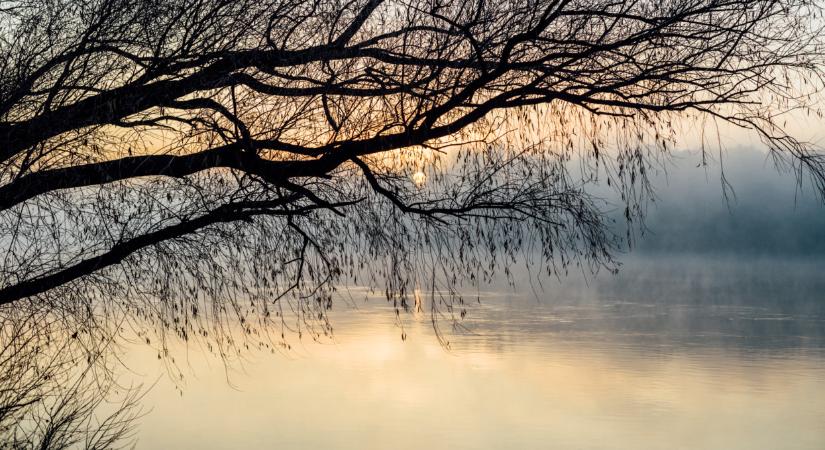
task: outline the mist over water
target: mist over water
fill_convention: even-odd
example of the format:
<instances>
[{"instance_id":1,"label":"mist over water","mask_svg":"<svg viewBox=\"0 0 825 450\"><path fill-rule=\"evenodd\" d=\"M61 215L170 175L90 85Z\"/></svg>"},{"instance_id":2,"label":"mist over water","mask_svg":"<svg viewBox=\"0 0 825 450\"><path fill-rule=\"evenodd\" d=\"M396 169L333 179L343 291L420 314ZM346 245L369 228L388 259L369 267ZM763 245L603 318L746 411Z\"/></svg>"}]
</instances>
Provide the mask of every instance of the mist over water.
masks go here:
<instances>
[{"instance_id":1,"label":"mist over water","mask_svg":"<svg viewBox=\"0 0 825 450\"><path fill-rule=\"evenodd\" d=\"M670 254L732 255L746 256L748 261L755 257L763 258L786 257L825 257L825 205L803 174L801 178L786 170L779 171L771 158L763 151L750 148L740 148L724 154L722 166L717 160L704 167L700 165L702 158L698 152L682 152L674 154L674 167L666 172L658 171L651 178L657 197L655 203L649 208L646 223L648 230L638 241L634 252L643 255L659 253Z\"/></svg>"},{"instance_id":2,"label":"mist over water","mask_svg":"<svg viewBox=\"0 0 825 450\"><path fill-rule=\"evenodd\" d=\"M541 296L493 292L480 292L481 303L470 309L466 333L450 336L450 350L439 346L427 313L404 318L407 341L402 341L392 310L379 297L359 305L359 310L337 309L332 316L336 329L335 343L302 342L286 357L261 355L228 375L235 387L229 387L223 370L193 354L190 362L195 375L180 397L168 387L158 386L149 399L156 407L142 425L145 448L169 445L197 448L267 447L292 448L592 448L596 449L719 448L745 449L762 448L818 449L823 444L825 412L825 320L821 284L800 282L795 289L777 293L744 289L762 269L725 272L725 278L709 276L714 266L699 268L698 262L657 268L660 285L650 284L651 266L638 265L637 276L587 284L568 283ZM704 271L699 283L685 278L694 270Z\"/></svg>"},{"instance_id":3,"label":"mist over water","mask_svg":"<svg viewBox=\"0 0 825 450\"><path fill-rule=\"evenodd\" d=\"M729 154L726 175L737 195L725 204L716 172L695 167L695 155L686 155L676 168L654 180L659 198L646 217L648 230L630 253L622 256L619 274L577 275L539 281L523 272L514 274L515 287L502 282L467 294L468 314L460 329L441 322L440 331L450 347L440 345L427 310L398 317L380 294L366 294L353 286L349 302L339 300L330 316L336 333L331 341L300 340L287 354L255 355L230 369L191 348L171 349L187 356L188 378L181 394L153 368L154 355L139 344L130 349L126 363L162 379L145 400L154 409L142 422L138 448L344 448L348 449L419 448L750 449L822 449L825 445L825 269L825 209L809 190L800 192L792 179L778 176L761 153L742 151Z\"/></svg>"}]
</instances>

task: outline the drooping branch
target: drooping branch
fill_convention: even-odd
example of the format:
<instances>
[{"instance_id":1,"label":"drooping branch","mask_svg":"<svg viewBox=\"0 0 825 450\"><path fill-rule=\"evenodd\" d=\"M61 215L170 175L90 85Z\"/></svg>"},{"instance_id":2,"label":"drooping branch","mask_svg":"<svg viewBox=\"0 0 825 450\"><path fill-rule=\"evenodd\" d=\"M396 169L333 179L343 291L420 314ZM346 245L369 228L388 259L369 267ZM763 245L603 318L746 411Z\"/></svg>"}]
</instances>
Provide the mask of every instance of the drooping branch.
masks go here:
<instances>
[{"instance_id":1,"label":"drooping branch","mask_svg":"<svg viewBox=\"0 0 825 450\"><path fill-rule=\"evenodd\" d=\"M105 252L49 274L34 278L0 289L0 305L40 294L102 269L119 263L132 254L144 248L197 232L206 227L222 223L241 221L250 221L256 216L291 216L305 214L316 209L340 208L353 205L358 202L344 202L335 204L311 205L288 209L283 206L294 204L301 196L293 194L279 199L263 201L249 201L237 202L220 206L198 217L182 221L115 244Z\"/></svg>"},{"instance_id":2,"label":"drooping branch","mask_svg":"<svg viewBox=\"0 0 825 450\"><path fill-rule=\"evenodd\" d=\"M142 177L155 176L182 177L210 169L227 168L259 176L276 185L282 185L292 178L323 176L350 158L422 144L430 140L447 136L478 120L491 111L499 108L532 103L531 99L518 98L522 91L515 90L490 99L447 124L435 127L428 123L414 130L362 140L339 142L319 147L304 147L271 140L255 140L247 142L238 142L182 156L167 155L138 156L30 173L0 187L0 212L42 194L57 190L85 187ZM270 161L245 150L248 145L254 150L275 150L305 156L318 156L321 158L295 161Z\"/></svg>"},{"instance_id":3,"label":"drooping branch","mask_svg":"<svg viewBox=\"0 0 825 450\"><path fill-rule=\"evenodd\" d=\"M406 245L437 242L464 264L464 251L489 245L490 254L521 248L520 226L539 234L541 253L551 260L561 247L603 263L609 251L601 215L587 191L593 178L608 177L624 203L629 221L650 159L669 150L678 122L693 114L756 130L770 148L813 173L822 190L825 170L816 151L781 131L777 118L782 111L811 108L807 95L822 86L822 27L805 19L817 6L810 1L670 0L663 2L564 1L512 2L411 1L283 2L274 0L134 2L103 0L90 3L65 2L63 13L40 13L37 0L3 13L0 55L0 218L5 264L25 266L26 271L4 266L8 279L0 281L4 300L40 294L108 266L128 263L128 256L159 244L254 216L296 214L307 206L340 214L339 206L357 203L358 215L314 218L298 229L318 231L308 248L366 251L369 257L405 261ZM413 238L415 216L444 230L467 222L478 228ZM572 184L565 164L576 158L593 167ZM366 222L391 218L394 234ZM433 179L410 185L411 176L426 169ZM69 248L89 252L63 258ZM247 202L276 201L284 202L268 206ZM356 201L375 197L369 208ZM481 266L479 255L467 265ZM84 207L71 203L84 196ZM254 239L267 240L266 229ZM252 279L271 280L257 272Z\"/></svg>"}]
</instances>

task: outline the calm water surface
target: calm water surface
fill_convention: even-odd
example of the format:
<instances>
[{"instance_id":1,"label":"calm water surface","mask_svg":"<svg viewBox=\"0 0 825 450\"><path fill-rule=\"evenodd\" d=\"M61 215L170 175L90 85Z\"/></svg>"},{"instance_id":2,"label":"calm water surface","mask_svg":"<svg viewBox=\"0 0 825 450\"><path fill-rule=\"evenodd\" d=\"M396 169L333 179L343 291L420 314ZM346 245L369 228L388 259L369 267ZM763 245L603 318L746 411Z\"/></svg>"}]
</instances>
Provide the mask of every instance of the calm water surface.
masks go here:
<instances>
[{"instance_id":1,"label":"calm water surface","mask_svg":"<svg viewBox=\"0 0 825 450\"><path fill-rule=\"evenodd\" d=\"M704 258L652 258L630 262L618 277L606 276L585 282L575 277L549 284L537 295L502 286L478 293L480 304L472 306L464 323L470 331L456 335L443 323L451 347L448 351L436 340L428 313L404 317L407 339L404 343L392 312L381 299L355 300L355 308L342 306L334 312L335 340L319 343L303 340L287 355L257 355L228 369L195 348L177 350L188 357L182 396L163 376L144 401L152 411L141 421L138 448L420 449L424 448L513 449L825 449L825 280L822 261L758 261L747 264ZM156 356L136 345L126 359L142 376L155 377Z\"/></svg>"}]
</instances>

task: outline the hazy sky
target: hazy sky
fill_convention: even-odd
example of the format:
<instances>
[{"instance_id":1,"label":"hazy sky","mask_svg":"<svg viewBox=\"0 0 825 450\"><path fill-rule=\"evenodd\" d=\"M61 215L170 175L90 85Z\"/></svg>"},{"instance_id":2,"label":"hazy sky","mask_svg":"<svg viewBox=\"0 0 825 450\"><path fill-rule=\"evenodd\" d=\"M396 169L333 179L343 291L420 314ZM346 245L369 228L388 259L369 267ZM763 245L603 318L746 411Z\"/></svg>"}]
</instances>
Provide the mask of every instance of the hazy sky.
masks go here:
<instances>
[{"instance_id":1,"label":"hazy sky","mask_svg":"<svg viewBox=\"0 0 825 450\"><path fill-rule=\"evenodd\" d=\"M658 200L650 206L646 224L649 230L639 241L635 251L640 253L668 251L673 252L720 253L739 252L754 253L766 256L796 254L825 255L825 205L806 179L800 187L793 173L780 173L764 152L750 148L739 148L727 152L723 160L726 178L734 190L727 203L724 197L718 160L707 167L697 167L700 157L696 152L680 152L675 154L673 166L666 173L659 173L652 177Z\"/></svg>"}]
</instances>

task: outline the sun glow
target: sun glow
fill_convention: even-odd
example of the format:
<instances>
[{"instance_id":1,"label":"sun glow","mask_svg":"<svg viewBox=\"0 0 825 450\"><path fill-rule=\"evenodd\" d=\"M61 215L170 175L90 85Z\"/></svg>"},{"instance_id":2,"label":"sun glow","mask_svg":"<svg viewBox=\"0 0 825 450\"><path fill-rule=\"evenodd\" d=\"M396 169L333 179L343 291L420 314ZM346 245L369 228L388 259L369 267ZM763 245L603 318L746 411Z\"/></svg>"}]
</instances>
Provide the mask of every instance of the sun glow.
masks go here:
<instances>
[{"instance_id":1,"label":"sun glow","mask_svg":"<svg viewBox=\"0 0 825 450\"><path fill-rule=\"evenodd\" d=\"M413 182L416 186L421 186L426 182L427 178L426 174L423 171L419 170L412 174L411 178Z\"/></svg>"}]
</instances>

